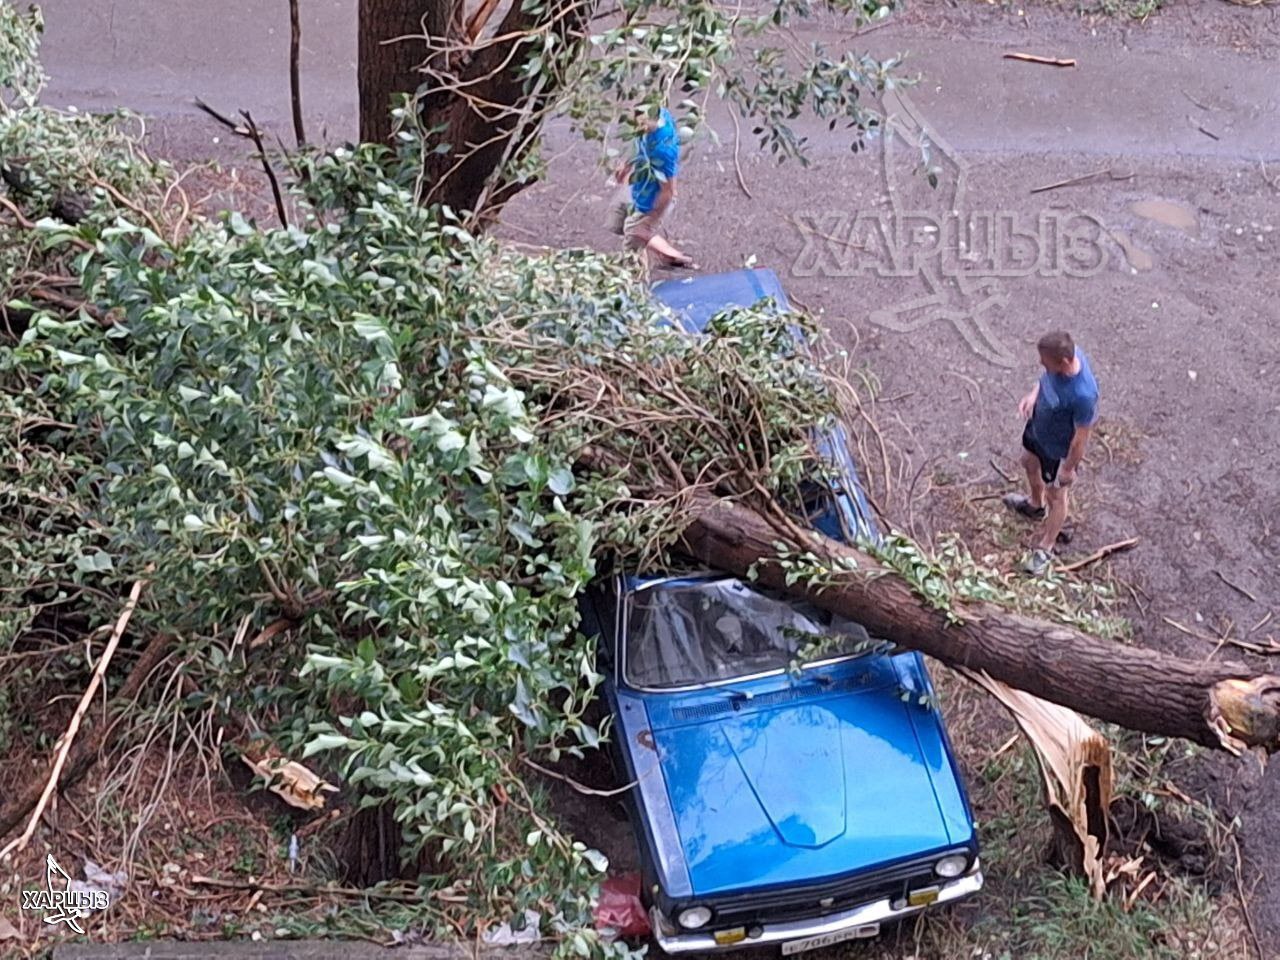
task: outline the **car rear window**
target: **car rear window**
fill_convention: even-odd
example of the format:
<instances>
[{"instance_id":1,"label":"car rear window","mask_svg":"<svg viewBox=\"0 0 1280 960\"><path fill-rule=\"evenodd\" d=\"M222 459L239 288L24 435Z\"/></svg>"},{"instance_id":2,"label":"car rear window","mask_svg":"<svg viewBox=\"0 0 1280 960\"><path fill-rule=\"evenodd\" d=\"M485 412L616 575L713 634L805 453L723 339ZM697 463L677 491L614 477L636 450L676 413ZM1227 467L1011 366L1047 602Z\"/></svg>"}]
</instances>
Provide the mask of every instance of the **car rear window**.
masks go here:
<instances>
[{"instance_id":1,"label":"car rear window","mask_svg":"<svg viewBox=\"0 0 1280 960\"><path fill-rule=\"evenodd\" d=\"M732 578L662 583L632 594L628 602L625 675L632 686L652 688L687 686L782 670L794 665L839 657L876 652L880 648L860 625L807 605L762 592Z\"/></svg>"}]
</instances>

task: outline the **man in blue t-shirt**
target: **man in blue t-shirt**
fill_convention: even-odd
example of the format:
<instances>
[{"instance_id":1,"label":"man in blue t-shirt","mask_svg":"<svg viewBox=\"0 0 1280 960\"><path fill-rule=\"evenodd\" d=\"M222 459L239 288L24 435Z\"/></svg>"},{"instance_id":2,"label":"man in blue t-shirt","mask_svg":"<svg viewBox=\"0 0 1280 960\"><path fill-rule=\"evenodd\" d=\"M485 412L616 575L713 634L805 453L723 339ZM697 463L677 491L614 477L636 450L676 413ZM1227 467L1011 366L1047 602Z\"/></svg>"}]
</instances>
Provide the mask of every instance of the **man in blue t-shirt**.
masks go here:
<instances>
[{"instance_id":1,"label":"man in blue t-shirt","mask_svg":"<svg viewBox=\"0 0 1280 960\"><path fill-rule=\"evenodd\" d=\"M1071 335L1062 330L1045 334L1038 342L1039 357L1044 370L1036 387L1019 402L1018 410L1026 422L1022 438L1024 452L1021 459L1027 473L1031 496L1011 494L1004 498L1004 504L1026 518L1044 521L1039 542L1023 566L1024 571L1037 576L1046 572L1051 564L1051 552L1061 533L1068 513L1068 491L1083 457L1088 439L1097 419L1098 388L1086 356L1075 344Z\"/></svg>"},{"instance_id":2,"label":"man in blue t-shirt","mask_svg":"<svg viewBox=\"0 0 1280 960\"><path fill-rule=\"evenodd\" d=\"M641 134L637 139L633 159L622 167L618 175L618 183L630 180L630 215L626 217L623 232L630 248L651 250L667 265L688 268L693 266L692 259L668 242L659 232L660 222L675 198L680 156L680 139L674 119L667 109L639 108L635 121Z\"/></svg>"}]
</instances>

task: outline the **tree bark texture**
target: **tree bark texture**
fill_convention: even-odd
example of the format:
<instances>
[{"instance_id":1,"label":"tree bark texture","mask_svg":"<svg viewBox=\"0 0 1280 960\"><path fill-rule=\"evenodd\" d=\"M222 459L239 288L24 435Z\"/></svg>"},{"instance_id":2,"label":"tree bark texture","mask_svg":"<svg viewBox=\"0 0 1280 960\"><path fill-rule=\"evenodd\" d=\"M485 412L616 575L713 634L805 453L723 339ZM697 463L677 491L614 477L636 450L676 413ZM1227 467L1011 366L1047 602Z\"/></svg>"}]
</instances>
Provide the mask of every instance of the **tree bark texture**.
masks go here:
<instances>
[{"instance_id":1,"label":"tree bark texture","mask_svg":"<svg viewBox=\"0 0 1280 960\"><path fill-rule=\"evenodd\" d=\"M839 563L848 557L857 569L837 575L833 583L822 587L800 580L788 586L785 571L776 561L779 534L766 518L746 508L706 495L696 501L695 519L683 534L684 547L701 562L742 577L755 567L758 582L863 624L872 635L924 653L944 663L986 673L1008 685L1098 719L1138 731L1185 738L1209 746L1240 752L1247 747L1280 750L1280 676L1263 674L1241 663L1190 661L1153 650L1097 639L1073 628L1026 617L991 603L963 603L954 610L963 622L950 624L946 613L927 605L897 573L866 553L820 536L798 547Z\"/></svg>"},{"instance_id":2,"label":"tree bark texture","mask_svg":"<svg viewBox=\"0 0 1280 960\"><path fill-rule=\"evenodd\" d=\"M358 55L359 131L361 142L388 142L392 133L390 110L392 98L397 93L413 93L424 80L419 69L427 59L429 48L426 36L445 38L455 0L359 0L358 17Z\"/></svg>"},{"instance_id":3,"label":"tree bark texture","mask_svg":"<svg viewBox=\"0 0 1280 960\"><path fill-rule=\"evenodd\" d=\"M468 14L464 0L360 0L359 42L360 134L362 142L386 142L392 133L388 107L394 94L417 91L422 125L433 133L426 144L424 201L491 217L526 184L503 178L502 171L532 150L541 126L541 115L557 91L553 76L529 80L522 75L531 43L543 43L539 31L556 33L561 51L575 50L588 13L582 0L549 0L535 14L525 10L521 0L484 1ZM386 43L395 36L432 36L434 45L420 39ZM491 17L497 26L485 29ZM430 71L421 70L429 58Z\"/></svg>"}]
</instances>

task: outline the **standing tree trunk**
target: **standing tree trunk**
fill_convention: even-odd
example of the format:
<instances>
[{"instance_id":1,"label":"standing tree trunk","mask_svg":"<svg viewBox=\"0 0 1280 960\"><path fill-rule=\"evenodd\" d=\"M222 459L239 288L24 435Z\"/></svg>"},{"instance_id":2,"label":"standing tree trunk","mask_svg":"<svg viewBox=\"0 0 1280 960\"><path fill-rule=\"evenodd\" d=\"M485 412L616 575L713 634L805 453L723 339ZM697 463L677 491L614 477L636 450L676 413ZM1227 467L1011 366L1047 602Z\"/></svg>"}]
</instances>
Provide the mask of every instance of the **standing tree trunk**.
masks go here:
<instances>
[{"instance_id":1,"label":"standing tree trunk","mask_svg":"<svg viewBox=\"0 0 1280 960\"><path fill-rule=\"evenodd\" d=\"M394 94L417 91L421 125L431 132L425 145L423 201L492 218L509 198L530 184L509 176L510 170L533 150L546 108L558 92L557 73L547 63L532 77L524 76L528 57L535 47L543 52L547 34L554 34L562 61L570 62L579 54L583 29L595 4L589 0L551 0L527 10L523 0L477 0L469 14L464 0L360 0L359 49L360 133L362 142L386 142L392 130L388 107ZM408 35L423 38L387 43L389 39Z\"/></svg>"},{"instance_id":2,"label":"standing tree trunk","mask_svg":"<svg viewBox=\"0 0 1280 960\"><path fill-rule=\"evenodd\" d=\"M429 56L428 37L445 39L456 0L359 0L358 17L358 54L359 132L361 142L386 143L392 135L391 104L394 94L415 92L424 79L420 69Z\"/></svg>"}]
</instances>

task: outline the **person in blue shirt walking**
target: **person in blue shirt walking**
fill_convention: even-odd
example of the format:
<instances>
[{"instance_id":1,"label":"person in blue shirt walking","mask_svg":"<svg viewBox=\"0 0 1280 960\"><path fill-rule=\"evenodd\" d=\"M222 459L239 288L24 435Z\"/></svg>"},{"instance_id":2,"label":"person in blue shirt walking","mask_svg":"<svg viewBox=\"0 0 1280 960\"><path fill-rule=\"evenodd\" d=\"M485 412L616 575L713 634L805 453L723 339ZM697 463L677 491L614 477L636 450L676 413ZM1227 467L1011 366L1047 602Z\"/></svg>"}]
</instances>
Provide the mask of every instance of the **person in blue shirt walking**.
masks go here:
<instances>
[{"instance_id":1,"label":"person in blue shirt walking","mask_svg":"<svg viewBox=\"0 0 1280 960\"><path fill-rule=\"evenodd\" d=\"M1085 353L1077 347L1070 333L1056 330L1041 337L1038 343L1040 363L1045 368L1035 388L1019 401L1018 411L1026 422L1022 438L1023 453L1021 460L1027 473L1030 495L1010 494L1004 498L1004 504L1025 518L1043 521L1040 539L1022 569L1039 577L1051 566L1051 553L1068 515L1068 488L1073 484L1092 430L1097 420L1098 388Z\"/></svg>"},{"instance_id":2,"label":"person in blue shirt walking","mask_svg":"<svg viewBox=\"0 0 1280 960\"><path fill-rule=\"evenodd\" d=\"M636 139L634 158L622 167L617 178L619 183L630 181L630 211L623 224L622 230L629 248L649 250L668 266L693 268L693 260L667 241L659 232L661 222L675 199L680 160L680 139L674 119L666 107L656 111L642 106L637 111L636 124L643 133Z\"/></svg>"}]
</instances>

